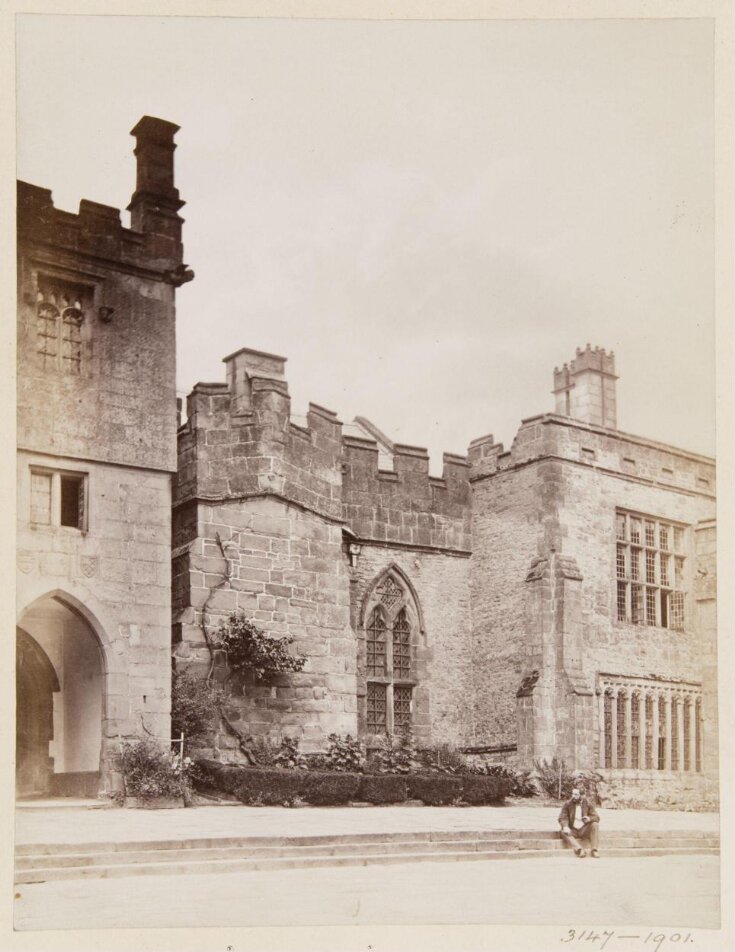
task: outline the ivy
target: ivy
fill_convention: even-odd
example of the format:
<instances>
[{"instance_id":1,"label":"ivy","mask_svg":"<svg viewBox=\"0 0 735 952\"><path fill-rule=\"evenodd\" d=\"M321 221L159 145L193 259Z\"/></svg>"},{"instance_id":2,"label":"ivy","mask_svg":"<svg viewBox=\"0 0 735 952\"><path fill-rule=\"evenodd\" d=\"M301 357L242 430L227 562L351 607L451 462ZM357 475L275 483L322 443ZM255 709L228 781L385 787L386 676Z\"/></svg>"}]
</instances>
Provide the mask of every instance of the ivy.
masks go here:
<instances>
[{"instance_id":1,"label":"ivy","mask_svg":"<svg viewBox=\"0 0 735 952\"><path fill-rule=\"evenodd\" d=\"M243 612L230 614L227 622L221 624L214 637L217 646L225 651L230 670L240 673L252 672L257 681L267 681L280 674L302 671L307 660L305 655L291 654L288 649L294 640L291 636L274 637L260 629L247 618Z\"/></svg>"}]
</instances>

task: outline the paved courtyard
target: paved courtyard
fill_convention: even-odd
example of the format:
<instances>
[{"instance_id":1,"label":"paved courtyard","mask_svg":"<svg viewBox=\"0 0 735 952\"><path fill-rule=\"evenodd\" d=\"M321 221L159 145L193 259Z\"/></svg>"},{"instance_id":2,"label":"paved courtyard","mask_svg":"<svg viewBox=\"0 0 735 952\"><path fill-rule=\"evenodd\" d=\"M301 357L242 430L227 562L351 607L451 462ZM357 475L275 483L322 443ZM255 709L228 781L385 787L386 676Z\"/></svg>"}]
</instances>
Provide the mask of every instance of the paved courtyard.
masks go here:
<instances>
[{"instance_id":1,"label":"paved courtyard","mask_svg":"<svg viewBox=\"0 0 735 952\"><path fill-rule=\"evenodd\" d=\"M565 853L557 858L481 862L423 863L360 867L298 869L271 871L50 882L16 887L15 928L21 930L166 927L387 924L488 924L629 925L689 928L717 928L719 924L719 860L712 856L679 856L624 859L577 860Z\"/></svg>"},{"instance_id":2,"label":"paved courtyard","mask_svg":"<svg viewBox=\"0 0 735 952\"><path fill-rule=\"evenodd\" d=\"M226 806L206 806L175 810L89 809L84 807L24 806L16 810L16 843L77 843L155 840L193 837L284 836L423 831L492 830L557 830L558 807L503 806L499 807L444 807L398 806L354 808L346 807L313 807L298 809L275 807L250 807L235 804ZM712 813L683 813L662 811L604 810L600 811L602 837L606 829L648 831L697 830L718 833L719 815Z\"/></svg>"},{"instance_id":3,"label":"paved courtyard","mask_svg":"<svg viewBox=\"0 0 735 952\"><path fill-rule=\"evenodd\" d=\"M15 928L21 930L164 927L387 924L629 924L691 928L719 927L719 858L715 856L614 857L580 860L563 853L549 858L479 862L420 862L381 866L299 869L61 881L16 886ZM75 807L24 806L15 814L18 843L77 843L268 835L305 835L422 831L556 829L557 808L512 806L456 809L416 807L283 809L215 806L184 810L150 811L114 809L90 810L80 804ZM718 830L718 816L710 814L602 810L603 830Z\"/></svg>"}]
</instances>

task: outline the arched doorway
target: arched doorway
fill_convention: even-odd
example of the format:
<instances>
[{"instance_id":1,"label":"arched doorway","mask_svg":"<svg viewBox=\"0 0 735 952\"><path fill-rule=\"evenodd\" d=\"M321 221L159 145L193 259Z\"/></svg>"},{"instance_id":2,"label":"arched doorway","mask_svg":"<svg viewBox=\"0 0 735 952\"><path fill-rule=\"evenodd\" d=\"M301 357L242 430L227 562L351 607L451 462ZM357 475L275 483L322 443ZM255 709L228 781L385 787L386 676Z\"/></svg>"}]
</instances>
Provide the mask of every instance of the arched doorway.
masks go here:
<instances>
[{"instance_id":1,"label":"arched doorway","mask_svg":"<svg viewBox=\"0 0 735 952\"><path fill-rule=\"evenodd\" d=\"M100 643L86 619L59 594L45 596L34 603L23 614L17 636L16 690L17 731L16 788L18 797L47 796L94 796L99 789L103 707L103 667Z\"/></svg>"},{"instance_id":2,"label":"arched doorway","mask_svg":"<svg viewBox=\"0 0 735 952\"><path fill-rule=\"evenodd\" d=\"M16 793L18 797L42 796L50 791L53 762L49 752L53 736L53 694L61 689L54 668L42 648L23 629L16 630Z\"/></svg>"}]
</instances>

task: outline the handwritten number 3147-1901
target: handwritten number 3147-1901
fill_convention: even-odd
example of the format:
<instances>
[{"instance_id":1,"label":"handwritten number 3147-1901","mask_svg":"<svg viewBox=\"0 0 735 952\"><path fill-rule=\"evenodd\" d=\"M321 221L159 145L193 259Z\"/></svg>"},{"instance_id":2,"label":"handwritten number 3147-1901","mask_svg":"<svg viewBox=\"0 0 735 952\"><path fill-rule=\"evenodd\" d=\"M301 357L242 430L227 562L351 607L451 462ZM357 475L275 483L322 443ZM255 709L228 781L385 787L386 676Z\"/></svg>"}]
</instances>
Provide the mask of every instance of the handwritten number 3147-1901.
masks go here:
<instances>
[{"instance_id":1,"label":"handwritten number 3147-1901","mask_svg":"<svg viewBox=\"0 0 735 952\"><path fill-rule=\"evenodd\" d=\"M626 940L637 940L639 944L647 945L657 952L664 943L679 944L689 943L694 941L692 933L676 933L650 932L646 935L641 934L630 934L608 930L604 930L599 933L594 930L586 930L578 931L574 929L569 929L566 935L559 940L564 943L570 943L576 941L582 941L596 943L600 943L599 948L600 952L612 938L621 942L623 946L632 947Z\"/></svg>"}]
</instances>

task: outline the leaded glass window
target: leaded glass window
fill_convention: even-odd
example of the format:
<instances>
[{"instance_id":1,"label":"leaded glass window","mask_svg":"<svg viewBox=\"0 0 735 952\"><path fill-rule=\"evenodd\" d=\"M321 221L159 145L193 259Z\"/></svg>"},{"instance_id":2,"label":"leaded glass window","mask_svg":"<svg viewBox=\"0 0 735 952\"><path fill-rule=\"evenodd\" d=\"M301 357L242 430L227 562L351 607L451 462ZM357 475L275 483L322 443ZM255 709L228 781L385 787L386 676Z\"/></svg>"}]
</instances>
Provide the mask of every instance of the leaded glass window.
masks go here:
<instances>
[{"instance_id":1,"label":"leaded glass window","mask_svg":"<svg viewBox=\"0 0 735 952\"><path fill-rule=\"evenodd\" d=\"M410 592L392 572L388 572L375 588L366 608L364 671L366 686L365 730L369 733L383 733L403 730L410 726L415 681L414 642L417 608Z\"/></svg>"},{"instance_id":2,"label":"leaded glass window","mask_svg":"<svg viewBox=\"0 0 735 952\"><path fill-rule=\"evenodd\" d=\"M395 582L391 576L387 576L386 578L376 590L382 603L389 609L402 598L402 590Z\"/></svg>"},{"instance_id":3,"label":"leaded glass window","mask_svg":"<svg viewBox=\"0 0 735 952\"><path fill-rule=\"evenodd\" d=\"M620 510L616 512L615 596L616 619L638 625L644 625L683 630L685 622L685 578L683 549L684 533L682 528L661 520L640 517Z\"/></svg>"},{"instance_id":4,"label":"leaded glass window","mask_svg":"<svg viewBox=\"0 0 735 952\"><path fill-rule=\"evenodd\" d=\"M81 339L81 325L83 316L81 310L75 307L68 307L63 314L62 349L62 368L67 372L73 375L80 375L82 346Z\"/></svg>"},{"instance_id":5,"label":"leaded glass window","mask_svg":"<svg viewBox=\"0 0 735 952\"><path fill-rule=\"evenodd\" d=\"M410 727L411 719L411 708L412 688L409 686L395 685L393 689L394 717L394 729L397 733L405 730Z\"/></svg>"},{"instance_id":6,"label":"leaded glass window","mask_svg":"<svg viewBox=\"0 0 735 952\"><path fill-rule=\"evenodd\" d=\"M691 708L691 702L688 698L684 704L683 731L683 763L680 768L686 771L690 770L691 740L691 733L690 726L691 720L690 716Z\"/></svg>"},{"instance_id":7,"label":"leaded glass window","mask_svg":"<svg viewBox=\"0 0 735 952\"><path fill-rule=\"evenodd\" d=\"M410 626L407 619L405 609L401 609L393 623L393 678L409 678L411 674L411 661Z\"/></svg>"},{"instance_id":8,"label":"leaded glass window","mask_svg":"<svg viewBox=\"0 0 735 952\"><path fill-rule=\"evenodd\" d=\"M367 628L366 649L366 668L368 676L385 676L387 672L386 626L380 609L376 607L373 611Z\"/></svg>"},{"instance_id":9,"label":"leaded glass window","mask_svg":"<svg viewBox=\"0 0 735 952\"><path fill-rule=\"evenodd\" d=\"M660 699L659 704L658 735L657 746L657 769L664 770L666 765L666 744L667 740L665 710Z\"/></svg>"},{"instance_id":10,"label":"leaded glass window","mask_svg":"<svg viewBox=\"0 0 735 952\"><path fill-rule=\"evenodd\" d=\"M58 336L59 310L52 304L40 301L37 312L37 351L40 356L41 365L44 369L56 366L58 351Z\"/></svg>"},{"instance_id":11,"label":"leaded glass window","mask_svg":"<svg viewBox=\"0 0 735 952\"><path fill-rule=\"evenodd\" d=\"M387 686L383 684L369 682L367 686L367 695L366 728L369 733L385 733L387 729Z\"/></svg>"},{"instance_id":12,"label":"leaded glass window","mask_svg":"<svg viewBox=\"0 0 735 952\"><path fill-rule=\"evenodd\" d=\"M59 368L69 375L80 375L82 365L82 326L84 319L84 290L44 276L39 276L39 288L37 296L36 319L37 351L43 369Z\"/></svg>"},{"instance_id":13,"label":"leaded glass window","mask_svg":"<svg viewBox=\"0 0 735 952\"><path fill-rule=\"evenodd\" d=\"M626 747L626 693L621 691L617 696L617 711L616 722L617 736L616 755L618 767L625 763Z\"/></svg>"},{"instance_id":14,"label":"leaded glass window","mask_svg":"<svg viewBox=\"0 0 735 952\"><path fill-rule=\"evenodd\" d=\"M634 768L638 767L640 754L640 730L641 726L640 719L640 707L641 699L640 695L637 691L633 693L631 701L631 761L630 765Z\"/></svg>"},{"instance_id":15,"label":"leaded glass window","mask_svg":"<svg viewBox=\"0 0 735 952\"><path fill-rule=\"evenodd\" d=\"M701 684L612 675L601 675L600 720L600 766L610 768L615 763L616 767L664 771L702 770L702 756L703 733Z\"/></svg>"},{"instance_id":16,"label":"leaded glass window","mask_svg":"<svg viewBox=\"0 0 735 952\"><path fill-rule=\"evenodd\" d=\"M649 694L645 699L645 768L650 770L653 766L653 699Z\"/></svg>"}]
</instances>

